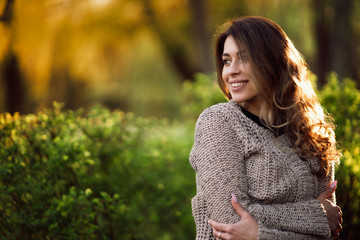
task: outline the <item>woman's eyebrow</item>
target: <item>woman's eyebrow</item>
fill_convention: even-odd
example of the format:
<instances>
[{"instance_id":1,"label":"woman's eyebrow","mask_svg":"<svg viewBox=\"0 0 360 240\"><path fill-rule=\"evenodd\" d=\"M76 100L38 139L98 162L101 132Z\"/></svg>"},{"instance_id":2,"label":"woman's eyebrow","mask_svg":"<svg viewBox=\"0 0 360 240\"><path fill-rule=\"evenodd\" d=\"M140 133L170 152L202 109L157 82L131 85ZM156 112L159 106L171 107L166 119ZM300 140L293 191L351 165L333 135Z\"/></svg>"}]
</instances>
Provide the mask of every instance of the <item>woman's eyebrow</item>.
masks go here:
<instances>
[{"instance_id":1,"label":"woman's eyebrow","mask_svg":"<svg viewBox=\"0 0 360 240\"><path fill-rule=\"evenodd\" d=\"M241 50L237 52L237 56L239 56L243 54L247 53L247 50ZM225 57L230 57L230 54L226 53L223 53L222 56Z\"/></svg>"}]
</instances>

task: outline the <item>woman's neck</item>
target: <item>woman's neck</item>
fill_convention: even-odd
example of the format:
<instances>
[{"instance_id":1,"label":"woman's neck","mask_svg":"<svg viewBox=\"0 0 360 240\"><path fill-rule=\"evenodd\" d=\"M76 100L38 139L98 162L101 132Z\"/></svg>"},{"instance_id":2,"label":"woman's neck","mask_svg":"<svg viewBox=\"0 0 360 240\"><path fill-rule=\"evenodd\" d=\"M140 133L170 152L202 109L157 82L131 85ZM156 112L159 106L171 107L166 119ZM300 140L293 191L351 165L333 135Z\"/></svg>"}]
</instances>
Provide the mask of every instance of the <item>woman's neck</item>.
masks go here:
<instances>
[{"instance_id":1,"label":"woman's neck","mask_svg":"<svg viewBox=\"0 0 360 240\"><path fill-rule=\"evenodd\" d=\"M248 104L245 102L241 103L240 102L240 106L248 112L250 112L252 114L256 115L258 118L260 115L260 108L256 107L252 106L254 105Z\"/></svg>"}]
</instances>

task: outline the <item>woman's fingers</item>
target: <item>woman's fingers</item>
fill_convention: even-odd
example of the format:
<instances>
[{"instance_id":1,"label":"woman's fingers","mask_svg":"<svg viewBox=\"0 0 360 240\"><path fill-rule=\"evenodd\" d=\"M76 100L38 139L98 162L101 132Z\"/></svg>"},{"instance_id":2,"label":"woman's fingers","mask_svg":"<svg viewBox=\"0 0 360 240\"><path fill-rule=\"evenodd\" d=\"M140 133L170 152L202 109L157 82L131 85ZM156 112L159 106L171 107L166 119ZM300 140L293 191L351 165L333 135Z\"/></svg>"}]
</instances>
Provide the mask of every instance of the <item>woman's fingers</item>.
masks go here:
<instances>
[{"instance_id":1,"label":"woman's fingers","mask_svg":"<svg viewBox=\"0 0 360 240\"><path fill-rule=\"evenodd\" d=\"M213 220L209 220L208 222L214 230L219 231L217 232L222 232L226 231L226 224L219 223Z\"/></svg>"},{"instance_id":2,"label":"woman's fingers","mask_svg":"<svg viewBox=\"0 0 360 240\"><path fill-rule=\"evenodd\" d=\"M213 220L209 220L208 222L212 228L213 230L213 236L217 239L226 240L230 239L231 235L230 236L231 228L231 224L227 224L219 223ZM220 239L219 237L219 233L221 233L220 235Z\"/></svg>"},{"instance_id":3,"label":"woman's fingers","mask_svg":"<svg viewBox=\"0 0 360 240\"><path fill-rule=\"evenodd\" d=\"M338 231L341 231L342 229L342 224L339 223L338 227Z\"/></svg>"},{"instance_id":4,"label":"woman's fingers","mask_svg":"<svg viewBox=\"0 0 360 240\"><path fill-rule=\"evenodd\" d=\"M229 238L229 234L225 233L227 232L216 231L214 228L213 230L213 236L218 240L228 240Z\"/></svg>"},{"instance_id":5,"label":"woman's fingers","mask_svg":"<svg viewBox=\"0 0 360 240\"><path fill-rule=\"evenodd\" d=\"M234 194L232 194L232 198L231 201L233 208L234 208L241 218L247 217L249 213L243 208L237 200Z\"/></svg>"},{"instance_id":6,"label":"woman's fingers","mask_svg":"<svg viewBox=\"0 0 360 240\"><path fill-rule=\"evenodd\" d=\"M235 195L232 194L232 200L231 202L234 208L241 218L241 220L234 224L229 224L219 223L213 220L208 221L209 225L213 228L213 236L217 239L225 240L236 239L257 239L258 231L258 224L255 219L251 215L251 214L244 209L239 203L236 199Z\"/></svg>"},{"instance_id":7,"label":"woman's fingers","mask_svg":"<svg viewBox=\"0 0 360 240\"><path fill-rule=\"evenodd\" d=\"M339 232L342 228L342 220L343 222L342 216L342 212L340 207L334 204L330 201L327 198L331 196L336 189L337 185L337 181L334 181L325 191L319 194L317 198L323 206L326 212L326 214L329 224L333 238L337 238L339 236Z\"/></svg>"},{"instance_id":8,"label":"woman's fingers","mask_svg":"<svg viewBox=\"0 0 360 240\"><path fill-rule=\"evenodd\" d=\"M334 181L326 190L318 195L317 199L319 200L319 198L326 199L330 197L335 191L337 187L337 181Z\"/></svg>"},{"instance_id":9,"label":"woman's fingers","mask_svg":"<svg viewBox=\"0 0 360 240\"><path fill-rule=\"evenodd\" d=\"M343 214L340 207L338 207L339 213L338 211L339 217L337 229L338 232L342 230L342 226L343 220L342 216Z\"/></svg>"}]
</instances>

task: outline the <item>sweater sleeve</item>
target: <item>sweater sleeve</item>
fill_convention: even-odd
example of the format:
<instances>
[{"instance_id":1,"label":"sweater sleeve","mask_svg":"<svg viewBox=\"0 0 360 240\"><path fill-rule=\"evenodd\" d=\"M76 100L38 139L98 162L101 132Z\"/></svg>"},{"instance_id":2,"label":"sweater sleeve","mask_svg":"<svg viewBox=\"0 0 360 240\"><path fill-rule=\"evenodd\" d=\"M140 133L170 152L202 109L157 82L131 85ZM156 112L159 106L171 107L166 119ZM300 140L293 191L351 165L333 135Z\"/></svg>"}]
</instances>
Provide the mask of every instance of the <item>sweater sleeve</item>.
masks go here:
<instances>
[{"instance_id":1,"label":"sweater sleeve","mask_svg":"<svg viewBox=\"0 0 360 240\"><path fill-rule=\"evenodd\" d=\"M240 217L232 207L231 202L231 193L236 193L240 200L248 202L246 176L243 159L243 150L241 144L236 138L234 131L230 127L230 123L219 113L206 109L200 116L197 122L194 143L190 156L190 161L196 173L197 183L197 191L204 199L207 208L210 214L209 218L219 222L228 223L234 223L240 220Z\"/></svg>"},{"instance_id":2,"label":"sweater sleeve","mask_svg":"<svg viewBox=\"0 0 360 240\"><path fill-rule=\"evenodd\" d=\"M260 221L269 228L273 228L295 232L317 235L325 238L331 236L330 227L326 216L326 212L318 200L314 199L313 200L303 201L294 203L290 203L270 205L250 204L248 210L256 220ZM332 163L329 174L325 177L319 178L318 190L318 194L324 191L331 183L334 179L334 165ZM328 199L335 204L335 193Z\"/></svg>"},{"instance_id":3,"label":"sweater sleeve","mask_svg":"<svg viewBox=\"0 0 360 240\"><path fill-rule=\"evenodd\" d=\"M306 234L316 235L325 239L330 236L330 228L325 211L318 200L314 199L314 200L305 201L301 202L277 204L271 205L253 204L249 205L248 210L255 219L263 223L266 227Z\"/></svg>"},{"instance_id":4,"label":"sweater sleeve","mask_svg":"<svg viewBox=\"0 0 360 240\"><path fill-rule=\"evenodd\" d=\"M210 214L210 218L218 222L227 223L234 223L240 220L240 217L233 208L231 204L231 193L235 194L240 204L249 211L250 200L247 194L248 190L246 175L243 144L241 143L242 139L237 138L235 133L231 127L231 121L224 116L217 112L204 111L199 118L196 128L194 145L190 157L190 161L197 174L197 181L198 193L201 193ZM312 233L299 233L288 231L280 226L274 226L270 227L266 224L261 223L267 219L262 218L256 213L254 217L259 223L258 239L325 239L310 235ZM196 227L205 231L208 226L203 221L204 226ZM273 214L269 210L268 214ZM321 208L319 203L318 209ZM308 210L305 214L309 214Z\"/></svg>"},{"instance_id":5,"label":"sweater sleeve","mask_svg":"<svg viewBox=\"0 0 360 240\"><path fill-rule=\"evenodd\" d=\"M319 181L318 188L318 194L319 194L324 191L325 191L328 186L335 180L335 164L336 163L332 162L330 167L329 174L325 177L319 178L318 181ZM327 198L334 204L336 204L336 201L335 192L334 192L331 197Z\"/></svg>"},{"instance_id":6,"label":"sweater sleeve","mask_svg":"<svg viewBox=\"0 0 360 240\"><path fill-rule=\"evenodd\" d=\"M283 231L276 229L272 229L265 227L260 221L258 231L258 236L257 240L308 240L321 240L328 239L328 240L332 239L331 237L325 238L318 236L311 235L307 234L303 234L294 232L287 231Z\"/></svg>"}]
</instances>

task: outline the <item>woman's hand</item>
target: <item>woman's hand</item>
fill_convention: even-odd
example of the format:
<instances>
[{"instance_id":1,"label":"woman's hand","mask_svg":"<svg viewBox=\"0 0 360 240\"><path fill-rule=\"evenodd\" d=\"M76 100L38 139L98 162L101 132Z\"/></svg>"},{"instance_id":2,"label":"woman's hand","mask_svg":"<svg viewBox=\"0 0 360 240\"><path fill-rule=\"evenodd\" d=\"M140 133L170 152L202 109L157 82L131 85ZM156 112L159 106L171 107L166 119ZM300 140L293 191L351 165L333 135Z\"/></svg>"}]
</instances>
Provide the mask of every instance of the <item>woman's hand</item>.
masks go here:
<instances>
[{"instance_id":1,"label":"woman's hand","mask_svg":"<svg viewBox=\"0 0 360 240\"><path fill-rule=\"evenodd\" d=\"M323 206L326 212L327 217L333 238L337 238L339 236L339 232L342 228L342 212L340 207L334 204L330 201L326 198L328 198L335 192L337 185L337 181L334 181L325 191L319 194L317 198Z\"/></svg>"},{"instance_id":2,"label":"woman's hand","mask_svg":"<svg viewBox=\"0 0 360 240\"><path fill-rule=\"evenodd\" d=\"M233 194L231 202L233 207L240 216L241 220L234 224L228 224L218 223L212 220L209 220L209 223L213 229L213 235L216 239L229 240L256 240L258 235L258 224L254 218L245 210L242 207L237 201L235 196Z\"/></svg>"}]
</instances>

